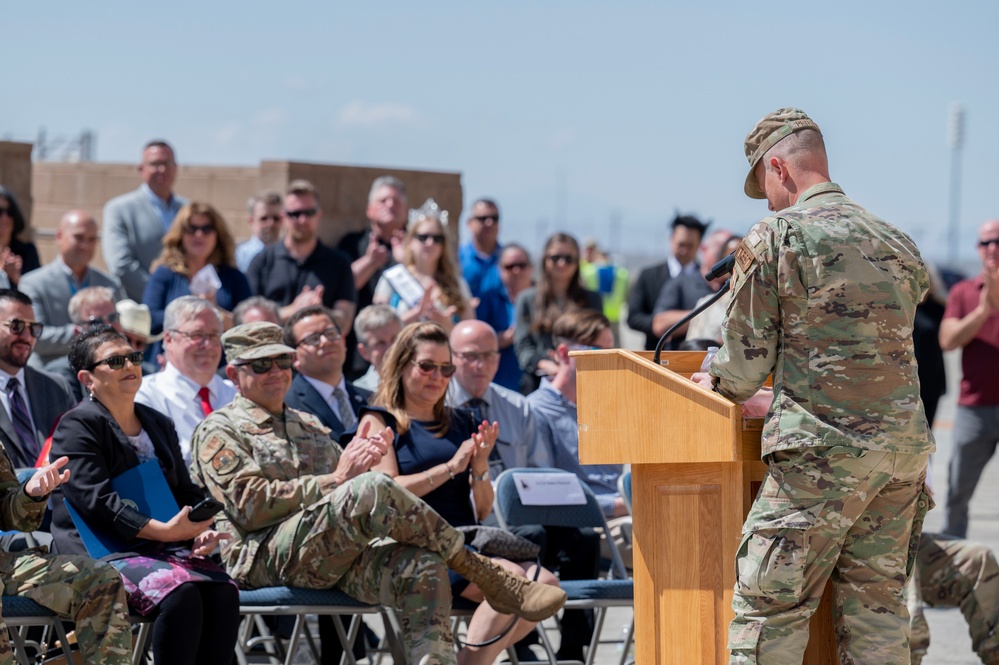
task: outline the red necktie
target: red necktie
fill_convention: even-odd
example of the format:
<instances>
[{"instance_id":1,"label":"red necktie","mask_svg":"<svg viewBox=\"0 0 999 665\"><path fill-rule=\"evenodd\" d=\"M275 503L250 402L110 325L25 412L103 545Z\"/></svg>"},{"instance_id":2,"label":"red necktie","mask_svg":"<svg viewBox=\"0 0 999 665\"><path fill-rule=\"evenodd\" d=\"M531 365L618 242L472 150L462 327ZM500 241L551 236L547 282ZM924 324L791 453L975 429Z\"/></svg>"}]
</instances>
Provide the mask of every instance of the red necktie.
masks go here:
<instances>
[{"instance_id":1,"label":"red necktie","mask_svg":"<svg viewBox=\"0 0 999 665\"><path fill-rule=\"evenodd\" d=\"M207 386L202 386L197 393L200 398L202 411L206 417L212 413L213 409L210 403L210 394Z\"/></svg>"}]
</instances>

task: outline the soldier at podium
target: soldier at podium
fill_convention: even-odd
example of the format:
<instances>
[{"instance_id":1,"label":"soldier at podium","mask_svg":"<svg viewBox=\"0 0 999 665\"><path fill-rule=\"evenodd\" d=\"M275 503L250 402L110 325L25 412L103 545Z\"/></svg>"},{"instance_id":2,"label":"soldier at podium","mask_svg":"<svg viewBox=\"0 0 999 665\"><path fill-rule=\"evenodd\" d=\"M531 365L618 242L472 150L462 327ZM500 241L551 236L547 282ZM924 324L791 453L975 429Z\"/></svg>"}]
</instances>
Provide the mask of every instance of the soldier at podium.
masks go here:
<instances>
[{"instance_id":1,"label":"soldier at podium","mask_svg":"<svg viewBox=\"0 0 999 665\"><path fill-rule=\"evenodd\" d=\"M750 198L766 199L773 214L754 226L736 251L733 291L724 330L724 344L706 374L694 374L695 381L736 402L746 402L773 374L773 396L762 434L762 452L769 471L745 522L737 559L737 577L729 635L730 663L800 664L808 639L808 619L815 612L827 581L832 580L835 625L840 663L905 663L909 662L908 619L901 592L913 568L923 517L932 500L925 490L926 463L935 446L922 408L911 334L915 310L930 282L915 244L905 234L851 201L829 177L824 141L817 125L802 111L786 107L764 117L748 135L744 147L751 166L743 188Z\"/></svg>"}]
</instances>

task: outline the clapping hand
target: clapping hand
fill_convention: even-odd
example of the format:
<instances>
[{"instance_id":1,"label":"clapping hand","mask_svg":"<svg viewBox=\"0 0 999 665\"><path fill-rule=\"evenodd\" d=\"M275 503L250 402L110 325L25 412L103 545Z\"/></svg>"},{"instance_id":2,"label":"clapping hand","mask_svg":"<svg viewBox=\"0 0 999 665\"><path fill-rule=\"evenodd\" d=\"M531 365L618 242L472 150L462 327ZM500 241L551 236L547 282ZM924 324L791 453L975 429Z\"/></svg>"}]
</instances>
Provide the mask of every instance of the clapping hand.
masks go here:
<instances>
[{"instance_id":1,"label":"clapping hand","mask_svg":"<svg viewBox=\"0 0 999 665\"><path fill-rule=\"evenodd\" d=\"M68 481L71 472L67 469L59 472L68 462L68 457L63 456L45 466L38 469L25 485L25 493L36 498L45 496L49 494L60 485Z\"/></svg>"},{"instance_id":2,"label":"clapping hand","mask_svg":"<svg viewBox=\"0 0 999 665\"><path fill-rule=\"evenodd\" d=\"M344 449L334 473L339 484L368 471L373 466L379 462L388 451L394 439L394 435L390 427L386 427L372 434L372 423L366 420L361 423L361 428Z\"/></svg>"}]
</instances>

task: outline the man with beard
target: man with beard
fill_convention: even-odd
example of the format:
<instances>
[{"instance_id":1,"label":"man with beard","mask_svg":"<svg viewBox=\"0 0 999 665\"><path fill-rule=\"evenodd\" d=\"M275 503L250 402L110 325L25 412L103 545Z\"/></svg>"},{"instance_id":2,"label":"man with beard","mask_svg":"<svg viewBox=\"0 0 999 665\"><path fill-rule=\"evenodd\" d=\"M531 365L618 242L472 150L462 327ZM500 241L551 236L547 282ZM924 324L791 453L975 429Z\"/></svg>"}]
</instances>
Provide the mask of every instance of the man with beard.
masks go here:
<instances>
[{"instance_id":1,"label":"man with beard","mask_svg":"<svg viewBox=\"0 0 999 665\"><path fill-rule=\"evenodd\" d=\"M30 297L16 290L0 289L0 386L0 440L15 468L34 467L46 438L50 434L61 415L75 405L70 389L62 379L36 370L26 365L44 325L35 320Z\"/></svg>"},{"instance_id":2,"label":"man with beard","mask_svg":"<svg viewBox=\"0 0 999 665\"><path fill-rule=\"evenodd\" d=\"M221 341L222 323L220 312L208 301L195 296L183 296L172 301L166 308L164 316L164 348L167 364L163 371L144 378L135 401L149 406L170 417L177 432L181 449L186 463L190 464L190 441L195 427L214 410L228 404L236 394L234 383L216 374L222 355Z\"/></svg>"},{"instance_id":3,"label":"man with beard","mask_svg":"<svg viewBox=\"0 0 999 665\"><path fill-rule=\"evenodd\" d=\"M265 248L253 259L247 272L247 277L253 292L276 302L281 306L280 317L285 320L298 310L311 305L323 305L341 313L348 329L355 313L356 293L349 258L340 251L324 245L318 238L318 227L322 214L318 193L309 181L297 180L289 184L284 203L285 236L282 241Z\"/></svg>"}]
</instances>

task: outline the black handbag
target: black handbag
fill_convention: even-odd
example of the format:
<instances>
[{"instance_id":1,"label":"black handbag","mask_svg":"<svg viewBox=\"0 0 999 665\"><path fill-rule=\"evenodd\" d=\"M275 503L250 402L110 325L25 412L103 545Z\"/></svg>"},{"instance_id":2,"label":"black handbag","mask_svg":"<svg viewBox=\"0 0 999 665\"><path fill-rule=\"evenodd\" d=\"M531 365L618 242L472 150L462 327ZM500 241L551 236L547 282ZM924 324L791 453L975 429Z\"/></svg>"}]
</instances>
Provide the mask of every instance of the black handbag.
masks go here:
<instances>
[{"instance_id":1,"label":"black handbag","mask_svg":"<svg viewBox=\"0 0 999 665\"><path fill-rule=\"evenodd\" d=\"M465 536L465 544L470 546L484 556L503 558L513 562L530 561L536 561L540 553L540 546L520 536L502 528L479 525L457 527Z\"/></svg>"}]
</instances>

